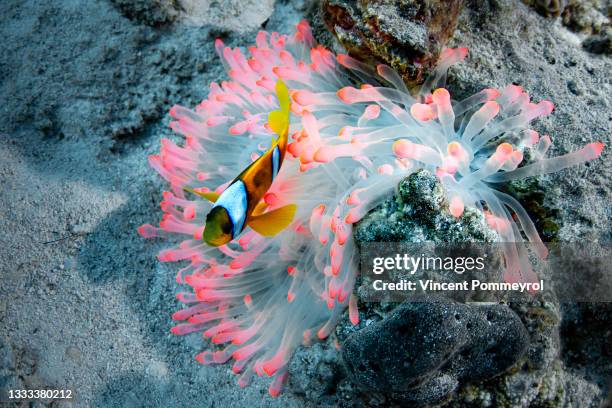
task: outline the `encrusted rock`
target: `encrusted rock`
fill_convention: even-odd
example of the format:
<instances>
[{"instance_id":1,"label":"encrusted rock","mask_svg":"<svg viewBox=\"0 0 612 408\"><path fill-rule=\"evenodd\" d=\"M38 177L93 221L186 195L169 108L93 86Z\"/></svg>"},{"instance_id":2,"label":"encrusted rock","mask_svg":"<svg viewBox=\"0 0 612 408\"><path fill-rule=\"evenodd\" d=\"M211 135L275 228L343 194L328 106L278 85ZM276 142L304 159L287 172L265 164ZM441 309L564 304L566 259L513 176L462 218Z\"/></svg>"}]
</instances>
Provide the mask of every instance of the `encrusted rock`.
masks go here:
<instances>
[{"instance_id":1,"label":"encrusted rock","mask_svg":"<svg viewBox=\"0 0 612 408\"><path fill-rule=\"evenodd\" d=\"M473 209L467 208L462 216L457 219L448 212L448 205L443 188L436 176L425 170L419 170L406 178L399 183L396 195L389 199L366 215L356 226L354 232L357 243L372 242L492 242L496 240L496 233L489 228L481 212Z\"/></svg>"},{"instance_id":2,"label":"encrusted rock","mask_svg":"<svg viewBox=\"0 0 612 408\"><path fill-rule=\"evenodd\" d=\"M419 270L418 274L414 275L403 270L396 270L384 276L367 273L361 274L357 286L358 299L367 303L365 307L377 309L380 305L376 303L369 304L374 300L381 300L384 304L389 301L402 301L414 292L378 292L372 284L379 279L397 282L404 280L423 279L431 279L437 282L461 282L472 279L488 282L503 271L503 252L494 245L488 245L496 240L497 234L489 228L481 211L467 207L461 217L457 218L450 214L444 189L437 177L427 170L420 170L399 181L395 195L368 213L354 228L354 237L359 246L363 259L382 256L381 252L399 253L417 251L428 256L466 256L487 258L485 270L473 270L463 273L449 273L445 270ZM467 301L490 301L495 299L481 292L470 290L448 293L454 300ZM389 243L380 248L375 244L367 243ZM430 242L436 245L423 245ZM467 243L462 247L458 243ZM469 243L484 243L475 245Z\"/></svg>"},{"instance_id":3,"label":"encrusted rock","mask_svg":"<svg viewBox=\"0 0 612 408\"><path fill-rule=\"evenodd\" d=\"M462 0L402 0L398 1L388 0L369 1L365 0L323 0L322 5L322 12L326 25L352 56L370 64L384 63L391 66L399 72L408 84L416 84L421 82L437 61L440 52L452 35L455 29L457 17L461 8Z\"/></svg>"},{"instance_id":4,"label":"encrusted rock","mask_svg":"<svg viewBox=\"0 0 612 408\"><path fill-rule=\"evenodd\" d=\"M366 389L388 393L395 399L416 404L438 403L454 391L459 383L484 380L503 373L520 359L528 346L528 334L518 316L505 305L470 306L441 298L428 298L418 302L407 302L398 307L385 319L349 336L343 343L342 356L354 381Z\"/></svg>"}]
</instances>

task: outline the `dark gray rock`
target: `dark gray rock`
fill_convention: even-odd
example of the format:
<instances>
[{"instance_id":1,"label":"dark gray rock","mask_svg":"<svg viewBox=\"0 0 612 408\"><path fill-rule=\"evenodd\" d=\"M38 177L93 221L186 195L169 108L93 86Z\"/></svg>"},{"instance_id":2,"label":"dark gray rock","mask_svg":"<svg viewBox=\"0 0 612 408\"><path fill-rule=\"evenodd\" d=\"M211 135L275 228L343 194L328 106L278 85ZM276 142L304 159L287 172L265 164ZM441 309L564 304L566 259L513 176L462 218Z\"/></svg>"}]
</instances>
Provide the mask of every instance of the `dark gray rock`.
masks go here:
<instances>
[{"instance_id":1,"label":"dark gray rock","mask_svg":"<svg viewBox=\"0 0 612 408\"><path fill-rule=\"evenodd\" d=\"M589 367L591 377L599 377L601 383L612 371L612 328L609 323L612 319L612 303L578 303L562 303L563 318L560 325L562 348L561 358L567 366L579 368Z\"/></svg>"},{"instance_id":2,"label":"dark gray rock","mask_svg":"<svg viewBox=\"0 0 612 408\"><path fill-rule=\"evenodd\" d=\"M415 302L405 302L383 320L349 336L343 343L342 355L353 380L365 389L391 394L394 399L420 404L438 403L457 389L460 383L480 381L494 377L506 371L522 357L528 345L528 333L517 315L505 305L468 305L457 303L441 298L430 298Z\"/></svg>"}]
</instances>

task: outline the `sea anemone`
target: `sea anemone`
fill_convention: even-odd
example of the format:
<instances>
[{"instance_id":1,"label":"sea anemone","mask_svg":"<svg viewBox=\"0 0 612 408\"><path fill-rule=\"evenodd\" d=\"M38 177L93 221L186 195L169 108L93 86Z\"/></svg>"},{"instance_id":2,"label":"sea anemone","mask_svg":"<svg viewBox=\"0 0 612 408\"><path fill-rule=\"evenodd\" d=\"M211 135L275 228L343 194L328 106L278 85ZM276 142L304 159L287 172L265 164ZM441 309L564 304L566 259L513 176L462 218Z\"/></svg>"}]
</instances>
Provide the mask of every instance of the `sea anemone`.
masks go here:
<instances>
[{"instance_id":1,"label":"sea anemone","mask_svg":"<svg viewBox=\"0 0 612 408\"><path fill-rule=\"evenodd\" d=\"M459 102L452 101L448 91L442 88L449 66L467 56L465 49L445 49L434 73L413 97L397 73L385 65L373 69L345 55L336 55L314 42L309 25L302 21L293 36L259 33L247 59L240 49L230 49L217 39L215 47L232 81L211 84L209 96L193 110L179 106L171 108L172 129L186 138L182 147L164 138L160 154L149 157L150 165L170 183L170 191L164 192L161 205L164 215L158 227L146 224L138 229L144 237L185 237L177 246L159 253L159 261L188 261L177 274L177 282L192 288L176 297L187 306L172 316L181 323L171 329L174 334L200 333L217 345L195 356L202 364L223 363L234 358L233 369L241 386L248 384L253 374L272 376L270 395L277 396L287 375L287 364L296 346L328 337L348 304L350 322L358 324L357 299L352 293L357 273L357 255L351 226L382 201L401 179L423 167L438 175L450 198L450 211L459 218L467 205L480 209L505 244L506 265L505 280L512 281L535 279L522 243L524 238L536 243L539 256L547 252L526 212L515 199L494 187L512 179L550 172L598 157L604 145L595 142L576 152L552 159L543 159L551 140L527 128L530 121L553 111L551 102L531 103L528 95L514 84L500 91L489 88ZM273 90L278 77L289 86L292 100L289 153L264 200L270 210L295 202L298 208L293 223L275 237L266 238L249 229L224 247L212 248L202 242L203 226L212 204L189 192L222 191L233 178L268 148L272 133L266 122L268 113L279 106ZM521 166L528 155L534 163Z\"/></svg>"}]
</instances>

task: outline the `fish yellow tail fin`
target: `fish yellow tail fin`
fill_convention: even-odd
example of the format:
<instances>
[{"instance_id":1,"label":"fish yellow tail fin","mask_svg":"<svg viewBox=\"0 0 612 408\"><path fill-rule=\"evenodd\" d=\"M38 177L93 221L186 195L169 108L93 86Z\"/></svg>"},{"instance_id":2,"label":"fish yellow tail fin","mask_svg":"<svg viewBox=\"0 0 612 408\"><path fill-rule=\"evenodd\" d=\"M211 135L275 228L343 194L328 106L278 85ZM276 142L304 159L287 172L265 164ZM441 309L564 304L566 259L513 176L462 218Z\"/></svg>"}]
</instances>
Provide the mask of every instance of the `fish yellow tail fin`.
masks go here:
<instances>
[{"instance_id":1,"label":"fish yellow tail fin","mask_svg":"<svg viewBox=\"0 0 612 408\"><path fill-rule=\"evenodd\" d=\"M269 113L268 120L270 128L281 138L287 138L289 125L290 105L289 91L283 81L279 79L276 84L275 88L280 106L280 110L276 110Z\"/></svg>"}]
</instances>

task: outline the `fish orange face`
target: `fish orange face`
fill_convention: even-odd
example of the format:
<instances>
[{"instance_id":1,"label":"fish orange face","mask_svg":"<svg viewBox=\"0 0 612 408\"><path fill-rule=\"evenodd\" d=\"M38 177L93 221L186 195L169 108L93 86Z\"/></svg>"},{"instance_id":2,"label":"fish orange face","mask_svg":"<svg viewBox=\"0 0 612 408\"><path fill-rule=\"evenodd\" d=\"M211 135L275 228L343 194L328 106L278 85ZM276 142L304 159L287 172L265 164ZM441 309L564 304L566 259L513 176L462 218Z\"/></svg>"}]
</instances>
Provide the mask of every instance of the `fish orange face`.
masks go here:
<instances>
[{"instance_id":1,"label":"fish orange face","mask_svg":"<svg viewBox=\"0 0 612 408\"><path fill-rule=\"evenodd\" d=\"M221 246L231 241L232 239L233 224L227 211L223 206L217 206L210 211L206 218L206 223L203 235L203 239L208 245L215 246Z\"/></svg>"}]
</instances>

